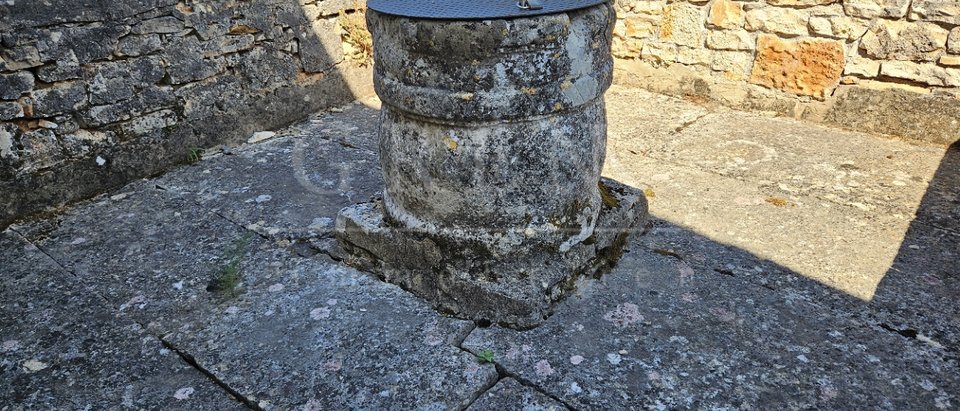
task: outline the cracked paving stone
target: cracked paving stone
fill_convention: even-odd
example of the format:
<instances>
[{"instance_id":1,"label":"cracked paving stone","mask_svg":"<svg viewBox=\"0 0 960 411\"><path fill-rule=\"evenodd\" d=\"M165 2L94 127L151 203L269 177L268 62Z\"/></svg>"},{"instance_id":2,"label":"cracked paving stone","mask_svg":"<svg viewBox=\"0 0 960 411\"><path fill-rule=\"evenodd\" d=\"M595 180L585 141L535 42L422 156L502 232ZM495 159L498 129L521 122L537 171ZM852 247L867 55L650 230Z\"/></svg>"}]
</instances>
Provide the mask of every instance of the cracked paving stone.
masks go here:
<instances>
[{"instance_id":1,"label":"cracked paving stone","mask_svg":"<svg viewBox=\"0 0 960 411\"><path fill-rule=\"evenodd\" d=\"M568 409L561 403L556 401L532 388L524 386L512 378L504 378L474 402L467 410L472 411L496 411L516 409L521 409L525 411L559 411Z\"/></svg>"},{"instance_id":2,"label":"cracked paving stone","mask_svg":"<svg viewBox=\"0 0 960 411\"><path fill-rule=\"evenodd\" d=\"M155 182L172 195L187 198L263 235L278 238L309 240L331 236L338 211L344 207L366 201L383 189L383 183L377 152L376 134L379 111L375 101L368 101L372 108L362 104L353 104L342 112L328 113L279 131L279 136L263 143L244 146L234 150L228 155L217 155L168 174Z\"/></svg>"},{"instance_id":3,"label":"cracked paving stone","mask_svg":"<svg viewBox=\"0 0 960 411\"><path fill-rule=\"evenodd\" d=\"M841 314L825 310L794 297L771 292L737 278L696 271L672 257L636 249L625 255L618 267L598 281L582 284L580 295L567 299L543 326L523 332L495 327L473 331L462 345L473 353L493 349L498 365L577 409L655 409L659 408L738 409L763 409L775 404L780 409L950 409L960 402L960 369L955 356L941 349Z\"/></svg>"},{"instance_id":4,"label":"cracked paving stone","mask_svg":"<svg viewBox=\"0 0 960 411\"><path fill-rule=\"evenodd\" d=\"M23 227L40 245L79 277L79 281L105 295L115 309L144 324L244 398L266 409L357 409L452 409L466 406L485 387L491 386L498 376L492 365L482 365L455 345L472 327L472 323L442 316L425 303L397 287L379 281L366 274L321 260L298 257L270 240L254 236L242 251L236 251L248 232L181 197L171 196L146 184L119 200L102 199L69 211L55 224L37 223L37 227ZM212 279L216 277L239 255L240 280L233 293L207 291Z\"/></svg>"},{"instance_id":5,"label":"cracked paving stone","mask_svg":"<svg viewBox=\"0 0 960 411\"><path fill-rule=\"evenodd\" d=\"M0 283L0 379L0 410L36 409L151 409L226 410L246 408L205 376L162 345L159 339L136 323L119 317L96 296L97 290L79 282L38 249L8 230L0 234L0 273L4 279Z\"/></svg>"}]
</instances>

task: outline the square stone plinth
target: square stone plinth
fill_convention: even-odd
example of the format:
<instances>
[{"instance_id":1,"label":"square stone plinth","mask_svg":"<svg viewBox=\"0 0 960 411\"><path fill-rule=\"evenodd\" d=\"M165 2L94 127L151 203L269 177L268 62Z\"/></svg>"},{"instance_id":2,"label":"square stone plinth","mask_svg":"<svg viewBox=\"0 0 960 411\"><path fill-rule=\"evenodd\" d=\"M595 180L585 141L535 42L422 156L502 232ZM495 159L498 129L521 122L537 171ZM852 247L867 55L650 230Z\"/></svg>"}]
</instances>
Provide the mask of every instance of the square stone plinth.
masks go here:
<instances>
[{"instance_id":1,"label":"square stone plinth","mask_svg":"<svg viewBox=\"0 0 960 411\"><path fill-rule=\"evenodd\" d=\"M554 305L575 289L576 280L583 276L598 276L614 265L621 256L623 245L631 234L643 228L648 218L647 203L642 192L612 180L602 179L599 185L603 200L594 235L565 252L536 248L516 253L510 256L480 262L459 252L457 242L394 226L385 220L382 204L378 201L359 204L341 210L336 223L336 236L346 253L345 261L349 264L374 273L387 282L394 283L428 300L440 311L460 317L518 328L529 328L540 324L550 316Z\"/></svg>"}]
</instances>

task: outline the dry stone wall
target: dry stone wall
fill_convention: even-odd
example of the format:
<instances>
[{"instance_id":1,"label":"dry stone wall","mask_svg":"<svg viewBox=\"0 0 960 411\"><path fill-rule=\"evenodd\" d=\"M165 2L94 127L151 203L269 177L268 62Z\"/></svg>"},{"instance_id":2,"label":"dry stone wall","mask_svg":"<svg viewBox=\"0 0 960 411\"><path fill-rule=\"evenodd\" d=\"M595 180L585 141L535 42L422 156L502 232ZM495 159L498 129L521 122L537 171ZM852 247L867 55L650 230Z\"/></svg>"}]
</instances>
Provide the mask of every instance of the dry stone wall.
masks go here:
<instances>
[{"instance_id":1,"label":"dry stone wall","mask_svg":"<svg viewBox=\"0 0 960 411\"><path fill-rule=\"evenodd\" d=\"M666 93L696 96L747 109L769 111L860 130L885 133L946 144L960 139L960 0L701 0L679 1L655 0L617 0L619 19L615 33L614 53L620 60L618 79Z\"/></svg>"},{"instance_id":2,"label":"dry stone wall","mask_svg":"<svg viewBox=\"0 0 960 411\"><path fill-rule=\"evenodd\" d=\"M341 23L348 19L356 23L355 11L362 8L353 0L105 0L65 1L0 0L0 228L15 218L95 194L140 177L148 176L187 160L196 148L243 141L254 132L280 127L323 108L353 100L356 94L371 94L368 68L363 66L363 49Z\"/></svg>"}]
</instances>

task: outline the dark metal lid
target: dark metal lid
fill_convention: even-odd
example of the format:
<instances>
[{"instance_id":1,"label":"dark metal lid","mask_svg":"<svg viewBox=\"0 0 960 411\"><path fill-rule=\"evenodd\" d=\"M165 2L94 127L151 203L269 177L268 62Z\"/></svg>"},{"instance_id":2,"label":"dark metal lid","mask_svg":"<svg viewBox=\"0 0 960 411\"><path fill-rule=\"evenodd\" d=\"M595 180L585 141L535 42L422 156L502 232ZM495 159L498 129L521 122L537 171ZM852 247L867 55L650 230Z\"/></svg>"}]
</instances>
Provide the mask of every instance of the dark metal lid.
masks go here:
<instances>
[{"instance_id":1,"label":"dark metal lid","mask_svg":"<svg viewBox=\"0 0 960 411\"><path fill-rule=\"evenodd\" d=\"M609 0L448 0L367 0L367 7L381 13L410 17L433 19L467 20L520 17L532 16L557 13L584 8L604 3Z\"/></svg>"}]
</instances>

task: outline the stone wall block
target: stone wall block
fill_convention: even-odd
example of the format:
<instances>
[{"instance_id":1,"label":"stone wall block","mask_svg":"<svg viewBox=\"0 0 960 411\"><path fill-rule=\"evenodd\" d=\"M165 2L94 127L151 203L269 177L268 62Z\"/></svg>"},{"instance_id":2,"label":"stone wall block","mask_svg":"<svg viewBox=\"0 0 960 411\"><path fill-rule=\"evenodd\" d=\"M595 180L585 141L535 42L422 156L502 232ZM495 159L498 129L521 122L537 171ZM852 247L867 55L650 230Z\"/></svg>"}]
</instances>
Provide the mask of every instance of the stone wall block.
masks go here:
<instances>
[{"instance_id":1,"label":"stone wall block","mask_svg":"<svg viewBox=\"0 0 960 411\"><path fill-rule=\"evenodd\" d=\"M694 65L709 66L713 59L711 50L700 47L695 48L680 46L677 50L676 62L687 65Z\"/></svg>"},{"instance_id":2,"label":"stone wall block","mask_svg":"<svg viewBox=\"0 0 960 411\"><path fill-rule=\"evenodd\" d=\"M100 127L106 125L128 120L142 114L172 107L178 103L173 88L166 86L155 86L145 88L137 92L132 98L111 104L93 106L81 113L83 124L86 128Z\"/></svg>"},{"instance_id":3,"label":"stone wall block","mask_svg":"<svg viewBox=\"0 0 960 411\"><path fill-rule=\"evenodd\" d=\"M46 62L52 62L60 59L72 52L80 64L85 64L99 60L104 60L113 55L116 45L121 37L129 34L129 28L123 25L109 24L98 24L94 25L64 28L57 31L47 32L45 36L41 36L42 41L38 42L42 60Z\"/></svg>"},{"instance_id":4,"label":"stone wall block","mask_svg":"<svg viewBox=\"0 0 960 411\"><path fill-rule=\"evenodd\" d=\"M88 89L90 96L90 103L96 105L106 104L130 98L133 94L146 86L156 84L163 78L165 73L162 60L158 57L152 56L114 62L101 63L93 66L87 79Z\"/></svg>"},{"instance_id":5,"label":"stone wall block","mask_svg":"<svg viewBox=\"0 0 960 411\"><path fill-rule=\"evenodd\" d=\"M617 25L619 30L615 30L615 34L620 35L624 38L647 38L652 36L658 32L659 28L659 22L649 16L629 16L618 20Z\"/></svg>"},{"instance_id":6,"label":"stone wall block","mask_svg":"<svg viewBox=\"0 0 960 411\"><path fill-rule=\"evenodd\" d=\"M888 18L900 18L905 17L910 6L910 0L844 0L843 4L846 14L850 16L870 19L879 17Z\"/></svg>"},{"instance_id":7,"label":"stone wall block","mask_svg":"<svg viewBox=\"0 0 960 411\"><path fill-rule=\"evenodd\" d=\"M838 2L841 0L767 0L768 4L776 6L793 7L809 7L816 6L833 4Z\"/></svg>"},{"instance_id":8,"label":"stone wall block","mask_svg":"<svg viewBox=\"0 0 960 411\"><path fill-rule=\"evenodd\" d=\"M304 71L310 73L324 72L334 65L343 61L344 55L340 38L340 27L335 19L322 19L312 22L308 29L299 31L297 35L300 46L300 60Z\"/></svg>"},{"instance_id":9,"label":"stone wall block","mask_svg":"<svg viewBox=\"0 0 960 411\"><path fill-rule=\"evenodd\" d=\"M712 70L722 72L724 76L727 80L738 81L742 81L746 79L750 73L754 58L751 53L736 51L717 51L714 55L710 66Z\"/></svg>"},{"instance_id":10,"label":"stone wall block","mask_svg":"<svg viewBox=\"0 0 960 411\"><path fill-rule=\"evenodd\" d=\"M71 112L79 109L87 104L87 97L86 86L84 82L79 80L57 83L47 88L32 91L30 95L33 102L32 109L32 117L51 117L60 114Z\"/></svg>"},{"instance_id":11,"label":"stone wall block","mask_svg":"<svg viewBox=\"0 0 960 411\"><path fill-rule=\"evenodd\" d=\"M67 80L79 79L83 76L83 72L78 60L72 50L71 50L53 63L42 66L37 71L37 77L42 81L50 83Z\"/></svg>"},{"instance_id":12,"label":"stone wall block","mask_svg":"<svg viewBox=\"0 0 960 411\"><path fill-rule=\"evenodd\" d=\"M172 84L178 85L209 78L226 70L221 57L206 59L203 54L203 47L198 39L191 36L179 39L164 50L163 59Z\"/></svg>"},{"instance_id":13,"label":"stone wall block","mask_svg":"<svg viewBox=\"0 0 960 411\"><path fill-rule=\"evenodd\" d=\"M176 17L168 16L164 17L160 17L143 21L133 27L131 32L135 34L164 33L177 33L181 31L185 28L184 22Z\"/></svg>"},{"instance_id":14,"label":"stone wall block","mask_svg":"<svg viewBox=\"0 0 960 411\"><path fill-rule=\"evenodd\" d=\"M929 63L918 63L903 61L888 61L881 64L881 75L923 83L933 86L950 87L960 87L960 69L940 67Z\"/></svg>"},{"instance_id":15,"label":"stone wall block","mask_svg":"<svg viewBox=\"0 0 960 411\"><path fill-rule=\"evenodd\" d=\"M115 54L119 56L128 56L133 57L148 54L162 49L162 45L160 35L156 34L147 34L145 35L129 35L124 37L119 40Z\"/></svg>"},{"instance_id":16,"label":"stone wall block","mask_svg":"<svg viewBox=\"0 0 960 411\"><path fill-rule=\"evenodd\" d=\"M952 29L948 37L948 41L947 48L948 52L954 54L960 54L960 26L959 26Z\"/></svg>"},{"instance_id":17,"label":"stone wall block","mask_svg":"<svg viewBox=\"0 0 960 411\"><path fill-rule=\"evenodd\" d=\"M788 36L804 36L808 34L808 23L809 13L803 10L786 8L762 8L750 10L746 14L746 28L751 31L760 31Z\"/></svg>"},{"instance_id":18,"label":"stone wall block","mask_svg":"<svg viewBox=\"0 0 960 411\"><path fill-rule=\"evenodd\" d=\"M879 75L880 67L881 62L858 56L848 57L844 70L844 75L855 75L855 76L872 78Z\"/></svg>"},{"instance_id":19,"label":"stone wall block","mask_svg":"<svg viewBox=\"0 0 960 411\"><path fill-rule=\"evenodd\" d=\"M702 47L706 30L704 27L704 12L701 7L687 3L675 3L665 8L662 21L659 32L659 39L662 41L690 47Z\"/></svg>"},{"instance_id":20,"label":"stone wall block","mask_svg":"<svg viewBox=\"0 0 960 411\"><path fill-rule=\"evenodd\" d=\"M757 52L750 78L751 83L796 94L824 98L827 91L838 85L845 63L843 44L837 41L808 39L794 41L781 39L770 35L761 35L758 39Z\"/></svg>"},{"instance_id":21,"label":"stone wall block","mask_svg":"<svg viewBox=\"0 0 960 411\"><path fill-rule=\"evenodd\" d=\"M820 36L853 41L864 36L869 28L870 22L844 16L814 16L810 18L808 23L810 32L815 35Z\"/></svg>"},{"instance_id":22,"label":"stone wall block","mask_svg":"<svg viewBox=\"0 0 960 411\"><path fill-rule=\"evenodd\" d=\"M946 23L956 25L960 25L960 1L954 0L914 0L911 7L911 20L921 20L925 21Z\"/></svg>"},{"instance_id":23,"label":"stone wall block","mask_svg":"<svg viewBox=\"0 0 960 411\"><path fill-rule=\"evenodd\" d=\"M709 27L725 29L737 29L743 27L745 18L743 9L741 4L728 0L714 0L710 8L707 23Z\"/></svg>"},{"instance_id":24,"label":"stone wall block","mask_svg":"<svg viewBox=\"0 0 960 411\"><path fill-rule=\"evenodd\" d=\"M654 63L668 63L676 61L678 51L676 45L657 42L648 42L643 45L643 47L641 55L642 59L650 61Z\"/></svg>"},{"instance_id":25,"label":"stone wall block","mask_svg":"<svg viewBox=\"0 0 960 411\"><path fill-rule=\"evenodd\" d=\"M960 56L954 55L945 55L940 58L939 63L940 65L945 66L956 67L960 67Z\"/></svg>"},{"instance_id":26,"label":"stone wall block","mask_svg":"<svg viewBox=\"0 0 960 411\"><path fill-rule=\"evenodd\" d=\"M866 33L861 42L861 50L867 55L876 59L887 60L935 61L945 52L948 35L948 31L933 23L916 23L901 21L882 20Z\"/></svg>"},{"instance_id":27,"label":"stone wall block","mask_svg":"<svg viewBox=\"0 0 960 411\"><path fill-rule=\"evenodd\" d=\"M707 35L706 46L711 49L718 50L753 50L755 42L751 34L745 31L741 30L734 31L730 30L724 31L712 31Z\"/></svg>"},{"instance_id":28,"label":"stone wall block","mask_svg":"<svg viewBox=\"0 0 960 411\"><path fill-rule=\"evenodd\" d=\"M22 106L17 102L0 102L0 120L9 120L17 118L23 117L23 113Z\"/></svg>"},{"instance_id":29,"label":"stone wall block","mask_svg":"<svg viewBox=\"0 0 960 411\"><path fill-rule=\"evenodd\" d=\"M30 72L24 71L8 74L0 74L0 99L7 100L13 100L17 99L23 94L31 90L35 84L34 76Z\"/></svg>"}]
</instances>

